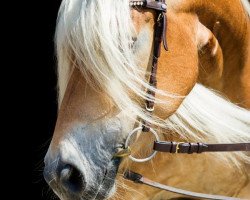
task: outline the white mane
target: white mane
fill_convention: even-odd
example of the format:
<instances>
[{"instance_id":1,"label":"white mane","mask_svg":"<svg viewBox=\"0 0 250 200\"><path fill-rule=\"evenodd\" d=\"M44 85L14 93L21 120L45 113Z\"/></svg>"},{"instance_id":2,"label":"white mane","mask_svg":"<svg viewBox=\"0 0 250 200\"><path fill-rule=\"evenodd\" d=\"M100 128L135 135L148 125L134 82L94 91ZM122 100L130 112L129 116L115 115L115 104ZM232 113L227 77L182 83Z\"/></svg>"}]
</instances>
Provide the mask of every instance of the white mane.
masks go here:
<instances>
[{"instance_id":1,"label":"white mane","mask_svg":"<svg viewBox=\"0 0 250 200\"><path fill-rule=\"evenodd\" d=\"M199 84L196 84L192 91L185 99L181 105L175 113L170 117L166 121L168 127L173 131L178 133L182 138L194 141L212 143L239 143L250 142L250 111L242 108L230 102L217 93ZM225 153L225 156L238 165L237 159L234 156L238 158L242 159L250 164L250 157L248 157L243 153L234 153L233 157L232 154ZM223 158L220 154L221 158Z\"/></svg>"},{"instance_id":2,"label":"white mane","mask_svg":"<svg viewBox=\"0 0 250 200\"><path fill-rule=\"evenodd\" d=\"M56 42L58 61L59 101L59 106L63 98L72 67L74 66L79 68L88 82L96 85L107 92L119 109L126 112L130 117L131 113L154 124L176 132L180 137L198 141L215 142L243 142L250 141L250 112L234 105L208 89L198 84L197 83L192 92L188 95L176 113L166 120L151 119L135 100L131 99L131 93L134 93L145 99L150 98L146 93L145 89L150 87L144 79L144 74L136 64L136 60L131 47L134 30L130 16L129 0L64 0L61 5L59 13L56 37ZM250 159L242 153L236 153L236 155L250 163ZM167 92L157 90L161 95L170 96ZM234 158L225 155L226 158L236 161ZM168 106L170 102L161 102Z\"/></svg>"},{"instance_id":3,"label":"white mane","mask_svg":"<svg viewBox=\"0 0 250 200\"><path fill-rule=\"evenodd\" d=\"M250 5L249 0L241 0L242 4L248 15L250 18Z\"/></svg>"}]
</instances>

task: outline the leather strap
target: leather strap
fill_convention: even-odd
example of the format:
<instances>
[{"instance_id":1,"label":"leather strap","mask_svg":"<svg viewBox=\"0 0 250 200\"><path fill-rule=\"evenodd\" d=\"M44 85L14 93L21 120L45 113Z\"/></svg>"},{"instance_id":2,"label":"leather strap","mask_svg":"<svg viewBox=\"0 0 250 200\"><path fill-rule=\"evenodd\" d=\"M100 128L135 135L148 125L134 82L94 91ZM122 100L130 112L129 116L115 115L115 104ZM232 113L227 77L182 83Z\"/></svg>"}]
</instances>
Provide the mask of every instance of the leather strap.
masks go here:
<instances>
[{"instance_id":1,"label":"leather strap","mask_svg":"<svg viewBox=\"0 0 250 200\"><path fill-rule=\"evenodd\" d=\"M211 152L221 152L240 151L250 151L250 143L241 143L217 144L197 143L187 143L175 142L159 141L155 141L154 144L153 149L157 151L171 153L185 153L190 154L194 153Z\"/></svg>"},{"instance_id":2,"label":"leather strap","mask_svg":"<svg viewBox=\"0 0 250 200\"><path fill-rule=\"evenodd\" d=\"M165 15L167 7L165 3L165 0L158 0L154 1L148 0L131 0L130 2L130 6L135 7L142 7L155 10L156 12L156 20L154 28L154 39L153 54L153 58L151 72L150 76L149 81L150 86L157 88L157 81L156 74L157 76L158 58L160 57L161 43L163 39L163 45L166 51L168 49L166 40L167 20L166 15ZM155 92L152 90L148 90L147 92L150 97L150 99L145 101L146 105L146 108L147 112L152 113L154 109L154 104ZM143 127L142 131L144 132L148 132L150 127L149 123L145 121L142 121Z\"/></svg>"},{"instance_id":3,"label":"leather strap","mask_svg":"<svg viewBox=\"0 0 250 200\"><path fill-rule=\"evenodd\" d=\"M218 195L205 194L201 193L193 192L165 185L153 181L149 179L142 176L142 175L129 170L127 170L124 174L124 178L132 181L136 183L144 184L150 186L160 189L175 193L192 197L197 198L209 199L218 200L241 200L238 198L236 198Z\"/></svg>"}]
</instances>

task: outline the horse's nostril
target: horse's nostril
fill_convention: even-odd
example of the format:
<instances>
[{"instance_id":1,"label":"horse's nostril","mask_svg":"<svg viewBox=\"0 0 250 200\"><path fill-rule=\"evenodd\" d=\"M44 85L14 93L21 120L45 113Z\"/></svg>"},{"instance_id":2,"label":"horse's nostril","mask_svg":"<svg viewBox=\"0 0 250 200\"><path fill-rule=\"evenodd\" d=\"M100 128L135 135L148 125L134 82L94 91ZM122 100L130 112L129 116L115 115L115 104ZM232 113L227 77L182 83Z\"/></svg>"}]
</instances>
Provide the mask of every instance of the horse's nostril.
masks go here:
<instances>
[{"instance_id":1,"label":"horse's nostril","mask_svg":"<svg viewBox=\"0 0 250 200\"><path fill-rule=\"evenodd\" d=\"M61 170L60 175L59 173L61 184L62 182L62 186L67 190L74 193L79 193L83 191L85 187L85 183L84 178L82 174L78 169L73 166L69 164L66 164Z\"/></svg>"}]
</instances>

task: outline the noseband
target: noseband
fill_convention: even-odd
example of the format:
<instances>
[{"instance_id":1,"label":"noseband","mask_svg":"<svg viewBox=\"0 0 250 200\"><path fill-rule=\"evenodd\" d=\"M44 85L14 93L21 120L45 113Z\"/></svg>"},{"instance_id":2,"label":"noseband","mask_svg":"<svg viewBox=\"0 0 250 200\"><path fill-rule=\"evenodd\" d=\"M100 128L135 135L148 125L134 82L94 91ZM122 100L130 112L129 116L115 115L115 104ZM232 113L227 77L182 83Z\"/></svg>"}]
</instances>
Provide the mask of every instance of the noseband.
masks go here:
<instances>
[{"instance_id":1,"label":"noseband","mask_svg":"<svg viewBox=\"0 0 250 200\"><path fill-rule=\"evenodd\" d=\"M125 148L116 154L115 157L122 157L129 156L129 158L136 162L143 162L147 161L151 159L155 156L158 151L162 152L173 153L177 154L180 153L185 153L190 154L194 153L211 152L219 152L242 151L250 151L250 143L215 144L197 143L181 142L177 142L159 141L159 138L156 132L150 126L149 122L142 120L142 126L135 129L130 133L125 143ZM154 29L154 35L153 58L151 72L149 80L149 85L153 87L153 88L157 88L157 80L156 78L158 62L158 58L160 57L161 44L163 40L164 49L167 51L168 50L166 34L167 28L167 19L166 15L167 7L165 0L131 0L129 4L133 8L146 8L154 10L156 13L156 17ZM229 197L217 195L213 195L193 192L180 189L164 185L150 180L137 173L128 170L124 174L124 178L133 181L137 183L145 184L153 187L175 193L193 197L198 198L208 199L227 200L236 200L240 198ZM131 154L129 143L131 136L140 130L143 132L151 132L155 136L156 140L153 147L153 153L147 158L142 159L134 158ZM145 101L145 108L147 112L151 115L154 110L154 106L155 92L149 89L147 92L150 98L151 99Z\"/></svg>"}]
</instances>

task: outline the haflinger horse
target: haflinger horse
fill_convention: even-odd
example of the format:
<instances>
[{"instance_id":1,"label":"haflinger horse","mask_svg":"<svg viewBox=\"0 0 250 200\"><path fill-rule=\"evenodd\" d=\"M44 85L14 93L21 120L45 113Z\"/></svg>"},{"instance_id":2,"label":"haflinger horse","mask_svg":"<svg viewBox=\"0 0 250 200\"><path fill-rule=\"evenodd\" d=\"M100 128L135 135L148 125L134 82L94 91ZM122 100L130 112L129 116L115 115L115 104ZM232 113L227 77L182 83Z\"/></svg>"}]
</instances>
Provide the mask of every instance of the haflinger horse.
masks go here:
<instances>
[{"instance_id":1,"label":"haflinger horse","mask_svg":"<svg viewBox=\"0 0 250 200\"><path fill-rule=\"evenodd\" d=\"M54 134L45 159L44 177L58 197L65 200L116 199L170 199L185 198L182 194L168 192L124 179L123 173L128 169L160 183L195 192L250 199L250 158L247 152L232 152L183 154L178 152L178 145L185 143L241 143L250 142L250 69L250 10L249 1L243 0L166 0L167 10L164 20L163 40L168 44L168 51L163 50L163 42L158 60L154 53L155 24L163 17L154 9L142 6L145 2L154 4L158 2L138 0L137 2L128 0L63 0L59 11L56 35L56 45L58 61L58 98L59 112ZM155 139L154 134L158 135L160 141L173 141L178 142L175 154L159 152L151 156ZM133 162L128 155L141 159L150 156L146 162ZM156 59L158 64L158 72L151 74L152 63ZM130 132L136 133L129 139L130 149L124 147ZM154 109L145 109L145 102L154 102ZM157 80L157 88L148 81L151 76ZM140 131L147 121L148 132Z\"/></svg>"}]
</instances>

